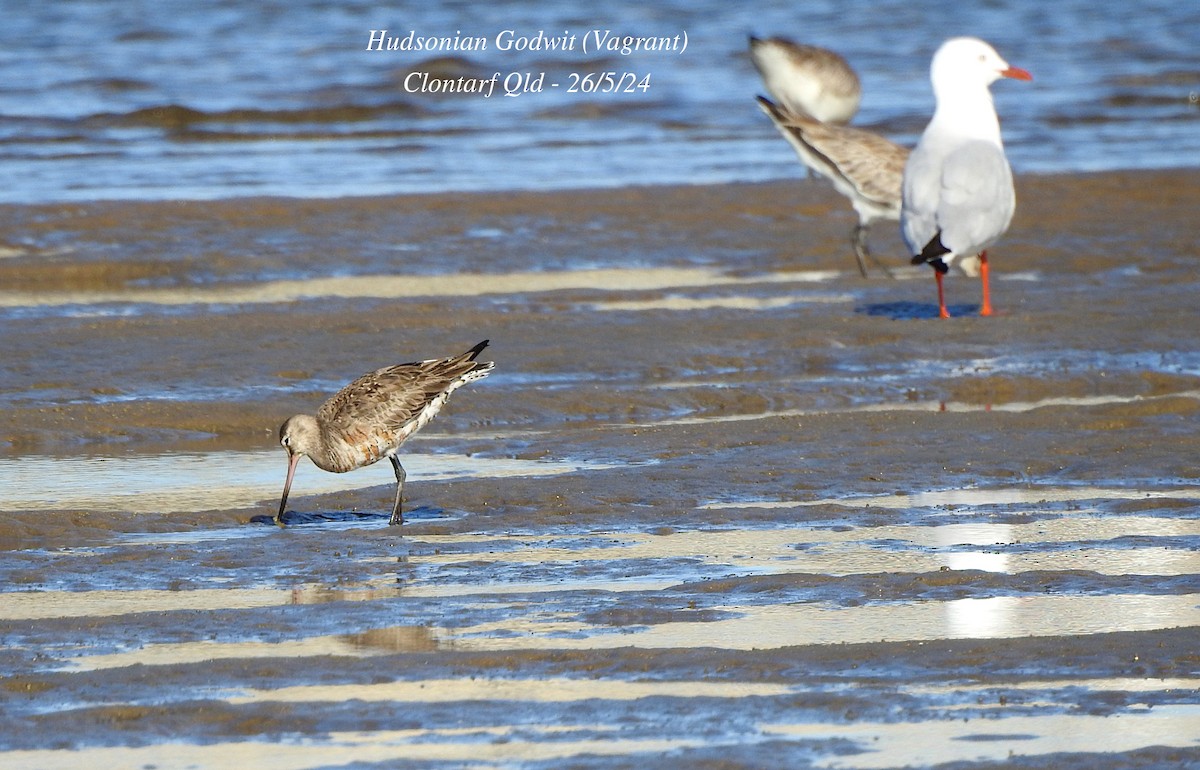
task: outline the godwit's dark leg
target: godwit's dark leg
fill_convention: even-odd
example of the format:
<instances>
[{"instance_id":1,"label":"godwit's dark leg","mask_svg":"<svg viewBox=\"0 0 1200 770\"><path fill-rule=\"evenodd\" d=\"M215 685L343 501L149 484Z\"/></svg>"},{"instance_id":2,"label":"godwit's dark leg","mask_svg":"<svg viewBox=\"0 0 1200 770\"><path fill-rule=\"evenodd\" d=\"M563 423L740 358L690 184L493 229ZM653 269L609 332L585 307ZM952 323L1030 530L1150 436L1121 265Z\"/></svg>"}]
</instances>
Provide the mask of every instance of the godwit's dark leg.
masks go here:
<instances>
[{"instance_id":1,"label":"godwit's dark leg","mask_svg":"<svg viewBox=\"0 0 1200 770\"><path fill-rule=\"evenodd\" d=\"M867 237L870 227L861 223L854 227L852 231L852 244L860 272L863 278L868 278L868 273L865 260L869 253L867 241Z\"/></svg>"},{"instance_id":2,"label":"godwit's dark leg","mask_svg":"<svg viewBox=\"0 0 1200 770\"><path fill-rule=\"evenodd\" d=\"M870 229L870 225L859 223L852 232L852 242L860 272L865 279L868 275L864 259L868 259L889 278L894 279L894 275L887 266L880 262L870 250L867 239Z\"/></svg>"},{"instance_id":3,"label":"godwit's dark leg","mask_svg":"<svg viewBox=\"0 0 1200 770\"><path fill-rule=\"evenodd\" d=\"M397 482L395 501L389 525L399 525L403 523L402 510L402 501L403 487L406 476L406 473L396 456L392 455L390 459L394 469Z\"/></svg>"},{"instance_id":4,"label":"godwit's dark leg","mask_svg":"<svg viewBox=\"0 0 1200 770\"><path fill-rule=\"evenodd\" d=\"M937 286L939 309L939 317L944 319L951 317L945 303L943 281L943 274L940 270L935 270L935 277Z\"/></svg>"},{"instance_id":5,"label":"godwit's dark leg","mask_svg":"<svg viewBox=\"0 0 1200 770\"><path fill-rule=\"evenodd\" d=\"M993 311L990 300L989 269L988 259L986 250L981 252L979 256L981 261L980 270L982 289L982 303L980 311L980 315L985 316L993 315Z\"/></svg>"}]
</instances>

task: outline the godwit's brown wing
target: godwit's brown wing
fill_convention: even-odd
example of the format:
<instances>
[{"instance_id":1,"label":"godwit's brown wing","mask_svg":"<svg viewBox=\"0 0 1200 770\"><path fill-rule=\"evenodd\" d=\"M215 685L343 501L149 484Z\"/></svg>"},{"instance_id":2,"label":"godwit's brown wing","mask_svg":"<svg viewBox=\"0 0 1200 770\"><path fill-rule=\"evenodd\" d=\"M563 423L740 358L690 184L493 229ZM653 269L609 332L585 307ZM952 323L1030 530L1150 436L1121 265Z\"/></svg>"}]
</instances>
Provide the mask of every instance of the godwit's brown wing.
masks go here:
<instances>
[{"instance_id":1,"label":"godwit's brown wing","mask_svg":"<svg viewBox=\"0 0 1200 770\"><path fill-rule=\"evenodd\" d=\"M860 204L865 203L879 210L874 218L898 219L904 167L909 155L908 150L875 133L863 129L823 123L801 116L788 114L764 97L758 97L759 103L783 135L808 165L831 180L840 191L849 198L861 215ZM817 163L808 162L813 155Z\"/></svg>"},{"instance_id":2,"label":"godwit's brown wing","mask_svg":"<svg viewBox=\"0 0 1200 770\"><path fill-rule=\"evenodd\" d=\"M883 207L896 207L900 199L904 166L909 155L908 150L877 134L856 128L823 124L810 121L802 129L802 134L812 148L827 158L832 166L865 198Z\"/></svg>"},{"instance_id":3,"label":"godwit's brown wing","mask_svg":"<svg viewBox=\"0 0 1200 770\"><path fill-rule=\"evenodd\" d=\"M491 362L478 362L474 360L489 343L485 340L463 354L443 359L432 359L389 366L359 377L326 401L319 409L316 416L319 424L353 443L355 436L378 432L396 433L421 418L426 409L466 382L486 375L495 365ZM413 430L399 437L401 441Z\"/></svg>"},{"instance_id":4,"label":"godwit's brown wing","mask_svg":"<svg viewBox=\"0 0 1200 770\"><path fill-rule=\"evenodd\" d=\"M869 258L890 277L892 273L870 253L867 242L870 225L877 220L899 220L901 206L903 171L909 154L907 150L879 135L865 130L824 123L786 112L764 97L758 96L758 103L807 167L830 180L837 191L847 198L858 215L859 222L852 232L851 241L862 277L868 276L865 260Z\"/></svg>"}]
</instances>

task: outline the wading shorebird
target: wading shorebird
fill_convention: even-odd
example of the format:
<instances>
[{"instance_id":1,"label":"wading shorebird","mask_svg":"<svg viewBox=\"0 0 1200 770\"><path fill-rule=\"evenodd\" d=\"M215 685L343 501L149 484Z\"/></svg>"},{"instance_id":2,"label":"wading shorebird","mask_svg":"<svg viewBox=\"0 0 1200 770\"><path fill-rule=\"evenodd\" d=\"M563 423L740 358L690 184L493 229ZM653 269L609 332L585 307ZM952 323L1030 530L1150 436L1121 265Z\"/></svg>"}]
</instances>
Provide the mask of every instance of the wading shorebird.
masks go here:
<instances>
[{"instance_id":1,"label":"wading shorebird","mask_svg":"<svg viewBox=\"0 0 1200 770\"><path fill-rule=\"evenodd\" d=\"M897 221L900 217L902 176L910 151L881 136L866 130L822 122L799 115L790 114L766 98L758 96L759 105L808 168L831 181L837 191L849 200L860 220L851 232L851 241L861 275L867 277L866 258L870 259L891 278L891 272L870 253L867 240L871 224L879 220Z\"/></svg>"},{"instance_id":2,"label":"wading shorebird","mask_svg":"<svg viewBox=\"0 0 1200 770\"><path fill-rule=\"evenodd\" d=\"M494 367L494 362L476 362L476 358L490 341L484 340L461 355L402 364L386 367L359 377L322 404L315 415L295 415L280 427L280 442L289 454L287 477L275 523L282 526L288 496L298 462L306 454L317 467L328 472L343 473L372 464L386 456L392 463L397 483L395 500L389 525L402 524L402 494L406 474L395 453L404 441L423 427L436 415L457 388L487 376Z\"/></svg>"},{"instance_id":3,"label":"wading shorebird","mask_svg":"<svg viewBox=\"0 0 1200 770\"><path fill-rule=\"evenodd\" d=\"M914 264L929 263L935 271L940 317L949 317L944 298L943 276L959 257L978 255L982 287L981 315L992 315L986 249L1008 230L1015 208L1015 194L1011 169L1004 153L999 123L989 86L999 78L1033 79L1026 70L1008 65L989 44L976 38L962 37L945 41L932 59L931 78L936 101L935 113L905 165L902 194L901 230Z\"/></svg>"},{"instance_id":4,"label":"wading shorebird","mask_svg":"<svg viewBox=\"0 0 1200 770\"><path fill-rule=\"evenodd\" d=\"M845 124L849 122L857 112L861 98L861 85L858 75L842 56L832 51L817 46L798 44L784 37L759 38L751 36L749 42L752 61L761 76L768 91L787 112L827 123Z\"/></svg>"}]
</instances>

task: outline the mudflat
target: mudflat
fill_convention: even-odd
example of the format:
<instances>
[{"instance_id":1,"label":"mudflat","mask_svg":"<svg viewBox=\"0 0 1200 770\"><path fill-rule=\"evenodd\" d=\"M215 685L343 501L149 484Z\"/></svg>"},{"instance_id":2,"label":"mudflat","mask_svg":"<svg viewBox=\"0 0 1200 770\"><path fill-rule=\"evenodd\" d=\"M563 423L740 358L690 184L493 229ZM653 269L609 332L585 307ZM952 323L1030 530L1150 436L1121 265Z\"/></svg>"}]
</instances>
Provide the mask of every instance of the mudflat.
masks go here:
<instances>
[{"instance_id":1,"label":"mudflat","mask_svg":"<svg viewBox=\"0 0 1200 770\"><path fill-rule=\"evenodd\" d=\"M303 200L0 206L0 409L0 581L0 764L16 767L116 766L725 767L1177 767L1199 764L1196 635L1200 620L1200 346L1195 211L1200 210L1200 170L1022 177L1014 226L992 253L994 317L978 317L979 282L953 273L946 282L952 320L938 320L931 270L908 265L894 227L876 227L871 246L898 277L860 278L848 242L854 214L821 182ZM456 393L442 413L401 451L408 468L406 524L388 528L393 479L387 463L337 477L300 465L285 530L269 525L287 467L277 428L361 373L392 363L457 353L488 337L495 373Z\"/></svg>"}]
</instances>

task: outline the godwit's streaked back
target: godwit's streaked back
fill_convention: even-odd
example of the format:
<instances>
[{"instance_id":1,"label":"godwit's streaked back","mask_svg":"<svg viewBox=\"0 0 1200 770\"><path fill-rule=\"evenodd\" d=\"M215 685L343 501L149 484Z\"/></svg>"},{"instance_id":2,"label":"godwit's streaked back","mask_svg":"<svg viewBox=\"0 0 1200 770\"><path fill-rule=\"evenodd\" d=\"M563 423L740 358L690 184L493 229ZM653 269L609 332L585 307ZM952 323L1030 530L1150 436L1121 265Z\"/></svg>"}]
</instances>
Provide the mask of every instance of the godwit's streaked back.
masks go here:
<instances>
[{"instance_id":1,"label":"godwit's streaked back","mask_svg":"<svg viewBox=\"0 0 1200 770\"><path fill-rule=\"evenodd\" d=\"M752 60L770 94L788 112L826 122L842 124L849 122L857 112L861 98L861 85L857 74L842 56L830 50L810 45L798 44L784 37L773 37L765 39L750 37L749 42Z\"/></svg>"},{"instance_id":2,"label":"godwit's streaked back","mask_svg":"<svg viewBox=\"0 0 1200 770\"><path fill-rule=\"evenodd\" d=\"M830 180L838 191L847 198L858 215L859 222L852 232L852 243L861 274L867 276L865 260L868 256L875 262L866 243L870 225L877 220L898 220L900 216L902 176L909 151L879 135L866 130L820 122L803 116L790 114L760 95L758 101L762 109L797 153L806 166ZM890 275L886 267L875 261L878 266Z\"/></svg>"},{"instance_id":3,"label":"godwit's streaked back","mask_svg":"<svg viewBox=\"0 0 1200 770\"><path fill-rule=\"evenodd\" d=\"M935 269L940 317L949 317L944 300L943 277L949 266L961 257L979 254L983 295L980 314L991 315L987 250L1008 228L1016 206L1012 174L1003 149L1000 128L989 86L1001 77L1030 80L1029 72L1009 65L990 45L976 38L954 38L944 42L933 58L930 73L937 104L934 115L906 164L903 177L901 229L915 264L928 263Z\"/></svg>"},{"instance_id":4,"label":"godwit's streaked back","mask_svg":"<svg viewBox=\"0 0 1200 770\"><path fill-rule=\"evenodd\" d=\"M307 455L317 467L329 472L344 473L374 463L384 457L388 457L394 468L397 485L390 525L402 524L402 492L406 474L395 453L405 440L419 430L435 416L457 388L488 375L495 362L476 362L476 358L489 342L485 340L461 355L402 364L386 367L359 377L322 404L315 415L295 415L280 427L280 443L289 453L289 463L285 485L275 522L281 526L292 481L299 459Z\"/></svg>"}]
</instances>

